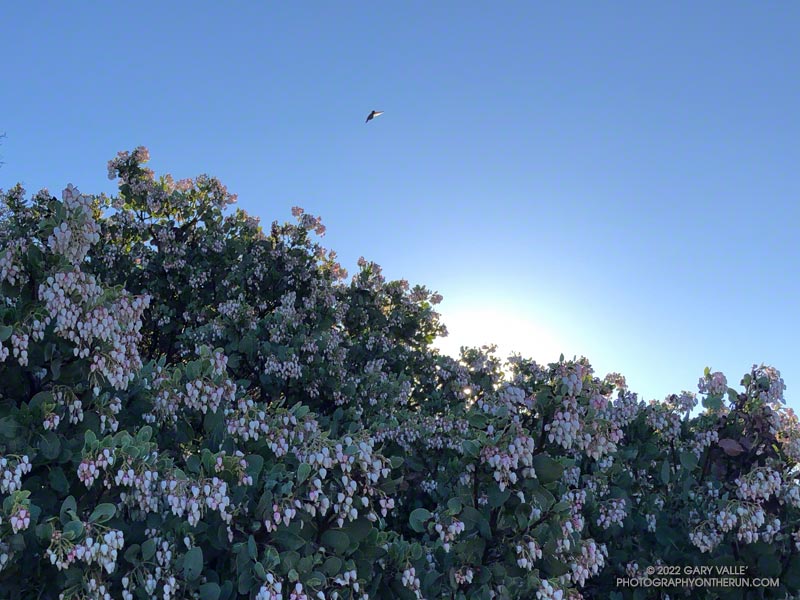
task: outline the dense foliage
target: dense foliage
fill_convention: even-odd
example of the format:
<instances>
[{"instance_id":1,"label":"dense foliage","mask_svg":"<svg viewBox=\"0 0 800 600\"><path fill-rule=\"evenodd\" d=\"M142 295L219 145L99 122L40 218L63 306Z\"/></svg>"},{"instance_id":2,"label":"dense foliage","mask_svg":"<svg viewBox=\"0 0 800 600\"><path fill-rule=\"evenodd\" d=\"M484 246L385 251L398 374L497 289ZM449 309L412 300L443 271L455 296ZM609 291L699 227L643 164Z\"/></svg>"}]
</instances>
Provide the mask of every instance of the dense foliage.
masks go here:
<instances>
[{"instance_id":1,"label":"dense foliage","mask_svg":"<svg viewBox=\"0 0 800 600\"><path fill-rule=\"evenodd\" d=\"M294 208L295 223L261 228L255 218L226 208L236 200L217 180L206 176L176 182L145 169L147 150L140 147L109 162L109 177L120 179L117 197L85 196L69 185L59 201L44 190L28 201L19 186L1 195L0 237L0 599L266 599L469 598L786 598L800 592L800 425L783 403L784 382L772 367L754 366L735 391L721 373L706 371L696 395L687 391L658 402L642 403L617 373L598 378L585 358L542 366L515 355L502 364L491 348L464 349L459 362L437 352L430 344L445 331L434 308L441 298L426 289L384 279L378 265L362 260L350 281L332 254L313 240L325 231L319 219ZM774 578L771 585L667 589L619 582L677 566L741 567L748 577Z\"/></svg>"}]
</instances>

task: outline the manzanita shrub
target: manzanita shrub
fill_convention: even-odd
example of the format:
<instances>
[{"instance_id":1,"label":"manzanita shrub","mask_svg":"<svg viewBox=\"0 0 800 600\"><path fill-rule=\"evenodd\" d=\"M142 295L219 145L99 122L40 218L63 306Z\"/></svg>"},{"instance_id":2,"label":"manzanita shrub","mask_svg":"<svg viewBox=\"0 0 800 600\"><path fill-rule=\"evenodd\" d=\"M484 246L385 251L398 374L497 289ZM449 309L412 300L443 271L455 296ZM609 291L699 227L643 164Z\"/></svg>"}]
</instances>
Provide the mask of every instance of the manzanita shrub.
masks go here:
<instances>
[{"instance_id":1,"label":"manzanita shrub","mask_svg":"<svg viewBox=\"0 0 800 600\"><path fill-rule=\"evenodd\" d=\"M645 404L617 373L597 378L587 360L559 361L544 367L516 355L501 363L491 347L464 349L459 361L440 354L431 343L445 331L434 308L441 298L426 288L385 280L378 265L362 260L352 279L313 237L325 233L320 220L295 207L296 223L263 228L243 211L228 211L235 198L213 177L173 182L146 169L147 150L140 147L109 162L109 177L120 181L116 197L86 196L70 185L55 199L45 189L28 200L19 186L1 195L0 243L0 599L137 599L264 600L681 598L794 598L800 590L800 424L783 402L784 382L772 367L754 366L736 391L719 372L706 371L697 390ZM729 568L774 582L761 587L633 586L619 583L666 569L700 565Z\"/></svg>"}]
</instances>

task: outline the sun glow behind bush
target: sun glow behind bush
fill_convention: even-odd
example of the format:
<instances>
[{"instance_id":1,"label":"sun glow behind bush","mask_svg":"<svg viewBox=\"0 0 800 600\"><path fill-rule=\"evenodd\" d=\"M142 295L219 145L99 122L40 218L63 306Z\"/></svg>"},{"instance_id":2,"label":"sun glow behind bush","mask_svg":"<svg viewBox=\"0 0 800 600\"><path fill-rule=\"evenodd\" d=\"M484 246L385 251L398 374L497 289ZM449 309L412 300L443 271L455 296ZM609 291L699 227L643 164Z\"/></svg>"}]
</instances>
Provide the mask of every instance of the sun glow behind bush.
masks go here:
<instances>
[{"instance_id":1,"label":"sun glow behind bush","mask_svg":"<svg viewBox=\"0 0 800 600\"><path fill-rule=\"evenodd\" d=\"M560 354L571 356L565 342L544 325L526 316L523 308L508 306L496 306L503 300L486 295L486 304L480 305L444 301L441 309L442 321L448 332L447 337L438 338L433 344L442 352L452 357L458 358L461 347L481 347L485 345L496 345L498 356L508 356L515 352L527 358L531 358L542 364L557 361Z\"/></svg>"}]
</instances>

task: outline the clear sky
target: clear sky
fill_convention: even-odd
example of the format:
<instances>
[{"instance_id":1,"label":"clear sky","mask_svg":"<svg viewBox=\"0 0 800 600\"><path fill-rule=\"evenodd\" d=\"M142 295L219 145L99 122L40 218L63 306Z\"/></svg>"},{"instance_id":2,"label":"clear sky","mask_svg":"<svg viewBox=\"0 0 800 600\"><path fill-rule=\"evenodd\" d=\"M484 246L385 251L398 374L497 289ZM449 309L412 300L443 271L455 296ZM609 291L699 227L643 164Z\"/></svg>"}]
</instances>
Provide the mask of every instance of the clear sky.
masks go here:
<instances>
[{"instance_id":1,"label":"clear sky","mask_svg":"<svg viewBox=\"0 0 800 600\"><path fill-rule=\"evenodd\" d=\"M219 177L239 198L239 205L267 222L289 219L293 204L321 216L328 229L324 244L336 250L351 273L360 254L383 265L387 276L424 284L444 294L441 310L452 334L442 348L495 341L543 361L585 354L601 375L618 370L646 400L695 388L705 366L724 371L732 383L761 361L779 368L786 382L788 404L800 408L800 241L800 4L793 2L461 2L191 2L79 3L7 2L0 6L2 71L0 129L8 134L0 146L0 188L22 181L31 193L45 186L55 193L70 181L87 193L114 192L105 164L119 150L148 146L154 171L188 178L204 172ZM367 125L363 121L373 108L386 113Z\"/></svg>"}]
</instances>

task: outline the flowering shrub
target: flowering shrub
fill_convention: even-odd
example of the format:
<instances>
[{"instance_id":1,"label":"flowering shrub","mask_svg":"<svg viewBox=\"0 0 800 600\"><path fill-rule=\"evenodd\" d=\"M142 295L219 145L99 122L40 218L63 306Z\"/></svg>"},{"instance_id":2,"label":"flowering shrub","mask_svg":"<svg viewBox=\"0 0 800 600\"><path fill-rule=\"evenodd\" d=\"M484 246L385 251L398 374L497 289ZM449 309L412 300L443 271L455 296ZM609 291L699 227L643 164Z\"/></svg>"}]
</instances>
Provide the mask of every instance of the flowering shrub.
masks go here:
<instances>
[{"instance_id":1,"label":"flowering shrub","mask_svg":"<svg viewBox=\"0 0 800 600\"><path fill-rule=\"evenodd\" d=\"M294 599L442 598L461 599L693 598L794 597L800 590L800 423L783 404L784 385L776 369L755 365L735 391L721 373L706 371L698 386L703 410L693 413L699 397L687 391L658 402L642 403L617 373L597 378L587 360L558 361L545 367L515 355L502 363L491 348L464 349L459 361L439 354L430 343L445 330L434 308L441 298L425 288L383 278L379 265L363 260L350 281L333 254L313 240L325 231L320 219L294 208L295 225L273 223L267 232L246 212L226 210L236 199L216 180L207 176L176 182L146 169L147 151L140 147L109 162L109 175L120 183L117 197L86 196L70 185L58 200L43 189L28 202L20 186L2 194L0 240L0 599ZM617 583L660 565L744 566L750 576L776 578L776 585L761 589L634 588Z\"/></svg>"}]
</instances>

